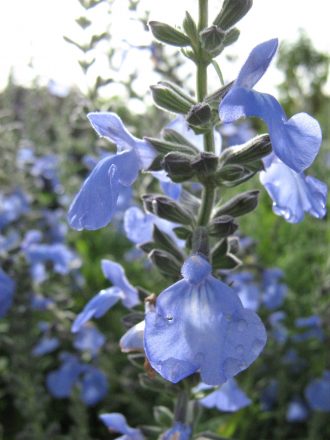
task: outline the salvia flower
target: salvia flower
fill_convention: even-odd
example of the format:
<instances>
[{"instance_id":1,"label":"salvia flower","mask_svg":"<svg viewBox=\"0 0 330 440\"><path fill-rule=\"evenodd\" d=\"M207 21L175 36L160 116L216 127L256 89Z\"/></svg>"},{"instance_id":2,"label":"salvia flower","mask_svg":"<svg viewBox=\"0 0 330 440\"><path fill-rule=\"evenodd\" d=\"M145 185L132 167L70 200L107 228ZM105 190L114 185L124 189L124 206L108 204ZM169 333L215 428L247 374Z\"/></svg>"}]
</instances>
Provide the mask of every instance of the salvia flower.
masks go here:
<instances>
[{"instance_id":1,"label":"salvia flower","mask_svg":"<svg viewBox=\"0 0 330 440\"><path fill-rule=\"evenodd\" d=\"M106 427L111 431L116 432L123 435L117 438L123 440L144 440L144 436L139 429L133 428L128 425L126 419L122 414L118 413L108 413L106 414L101 414L99 417Z\"/></svg>"},{"instance_id":2,"label":"salvia flower","mask_svg":"<svg viewBox=\"0 0 330 440\"><path fill-rule=\"evenodd\" d=\"M309 115L305 113L296 114L288 120L283 109L275 98L269 94L256 92L252 89L266 71L276 51L278 44L278 39L272 39L255 47L248 57L231 89L220 103L219 110L220 119L224 122L232 122L242 117L254 116L263 119L268 126L270 136L274 153L289 167L297 173L300 173L311 165L319 150L322 138L320 127L317 121Z\"/></svg>"},{"instance_id":3,"label":"salvia flower","mask_svg":"<svg viewBox=\"0 0 330 440\"><path fill-rule=\"evenodd\" d=\"M80 397L83 402L88 406L94 406L105 397L108 391L108 383L106 375L102 371L95 367L86 364L85 370L83 376L81 380L81 388Z\"/></svg>"},{"instance_id":4,"label":"salvia flower","mask_svg":"<svg viewBox=\"0 0 330 440\"><path fill-rule=\"evenodd\" d=\"M311 408L318 411L330 412L330 371L325 371L322 378L318 379L313 379L307 386L305 390L305 396Z\"/></svg>"},{"instance_id":5,"label":"salvia flower","mask_svg":"<svg viewBox=\"0 0 330 440\"><path fill-rule=\"evenodd\" d=\"M202 406L209 408L215 408L221 411L234 412L239 410L251 404L251 401L241 389L238 385L235 379L230 379L222 385L216 390L212 392L205 397L199 400ZM210 387L203 384L199 389L200 390L206 389Z\"/></svg>"},{"instance_id":6,"label":"salvia flower","mask_svg":"<svg viewBox=\"0 0 330 440\"><path fill-rule=\"evenodd\" d=\"M260 303L261 292L254 280L252 273L248 272L239 272L241 273L232 274L228 276L227 280L233 283L232 287L236 293L239 297L244 307L251 310L256 311L258 310Z\"/></svg>"},{"instance_id":7,"label":"salvia flower","mask_svg":"<svg viewBox=\"0 0 330 440\"><path fill-rule=\"evenodd\" d=\"M124 126L120 118L116 114L109 112L95 112L87 115L95 131L101 136L116 144L117 148L117 155L109 155L99 161L83 184L80 190L74 199L70 207L68 214L69 224L75 229L80 230L84 229L93 230L101 228L107 225L111 220L116 208L119 195L123 188L131 186L137 178L139 170L148 168L156 154L151 146L145 141L136 138L130 134Z\"/></svg>"},{"instance_id":8,"label":"salvia flower","mask_svg":"<svg viewBox=\"0 0 330 440\"><path fill-rule=\"evenodd\" d=\"M10 308L12 305L13 301L13 297L15 289L15 282L0 268L0 318L5 316L7 312Z\"/></svg>"},{"instance_id":9,"label":"salvia flower","mask_svg":"<svg viewBox=\"0 0 330 440\"><path fill-rule=\"evenodd\" d=\"M51 395L56 398L66 398L70 396L73 388L84 368L83 364L80 363L77 357L63 353L61 357L62 363L60 367L56 370L52 371L48 374L46 378L46 382L47 388Z\"/></svg>"},{"instance_id":10,"label":"salvia flower","mask_svg":"<svg viewBox=\"0 0 330 440\"><path fill-rule=\"evenodd\" d=\"M92 356L96 356L105 342L105 336L98 330L94 327L88 326L84 326L76 335L75 339L73 344L76 349L83 352L89 352Z\"/></svg>"},{"instance_id":11,"label":"salvia flower","mask_svg":"<svg viewBox=\"0 0 330 440\"><path fill-rule=\"evenodd\" d=\"M19 218L29 210L29 202L28 198L24 193L19 190L17 190L12 193L7 195L0 194L0 230L15 221Z\"/></svg>"},{"instance_id":12,"label":"salvia flower","mask_svg":"<svg viewBox=\"0 0 330 440\"><path fill-rule=\"evenodd\" d=\"M113 287L102 290L88 302L81 313L76 318L72 326L72 332L77 332L82 328L84 324L92 318L100 318L113 306L120 300L121 300L124 306L128 308L132 308L139 303L138 292L129 282L126 277L124 270L120 264L104 259L101 263L103 274L112 282Z\"/></svg>"},{"instance_id":13,"label":"salvia flower","mask_svg":"<svg viewBox=\"0 0 330 440\"><path fill-rule=\"evenodd\" d=\"M260 172L260 180L273 201L272 209L274 213L282 217L290 223L297 223L303 221L305 212L318 219L323 218L326 213L327 185L321 181L311 176L307 176L303 173L298 173L285 165L276 155L272 154L264 160L265 170Z\"/></svg>"},{"instance_id":14,"label":"salvia flower","mask_svg":"<svg viewBox=\"0 0 330 440\"><path fill-rule=\"evenodd\" d=\"M62 275L66 275L73 269L79 267L80 261L76 254L64 244L60 243L50 244L37 244L33 243L30 245L26 245L24 251L27 259L31 266L31 274L35 282L40 283L44 281L47 277L46 268L46 263L52 263L54 272Z\"/></svg>"},{"instance_id":15,"label":"salvia flower","mask_svg":"<svg viewBox=\"0 0 330 440\"><path fill-rule=\"evenodd\" d=\"M163 434L160 438L160 440L189 440L191 437L192 430L190 426L177 421L176 421L172 427L164 433Z\"/></svg>"},{"instance_id":16,"label":"salvia flower","mask_svg":"<svg viewBox=\"0 0 330 440\"><path fill-rule=\"evenodd\" d=\"M281 283L281 278L283 277L283 273L280 269L274 268L264 270L262 276L263 296L262 300L264 305L268 310L272 310L278 308L282 305L285 298L288 290L287 286L283 283Z\"/></svg>"},{"instance_id":17,"label":"salvia flower","mask_svg":"<svg viewBox=\"0 0 330 440\"><path fill-rule=\"evenodd\" d=\"M286 414L286 420L290 422L302 422L306 420L309 414L308 409L305 403L301 399L297 397L298 398L295 398L289 403Z\"/></svg>"},{"instance_id":18,"label":"salvia flower","mask_svg":"<svg viewBox=\"0 0 330 440\"><path fill-rule=\"evenodd\" d=\"M145 213L139 208L133 206L126 210L124 217L124 228L127 238L136 244L141 244L152 240L153 232L153 226L156 225L161 230L170 236L180 248L185 243L181 240L179 240L173 230L178 224L160 218L153 214Z\"/></svg>"},{"instance_id":19,"label":"salvia flower","mask_svg":"<svg viewBox=\"0 0 330 440\"><path fill-rule=\"evenodd\" d=\"M46 354L50 353L54 351L59 347L60 343L59 339L55 337L51 337L46 335L42 337L34 347L32 350L32 355L36 357L44 356Z\"/></svg>"},{"instance_id":20,"label":"salvia flower","mask_svg":"<svg viewBox=\"0 0 330 440\"><path fill-rule=\"evenodd\" d=\"M196 372L200 372L202 381L207 384L216 385L223 383L245 369L258 357L266 342L266 334L264 326L258 316L252 311L244 308L235 291L211 275L212 267L202 256L194 255L187 259L182 268L183 279L177 282L162 292L157 299L155 310L151 309L146 315L146 322L144 334L145 348L146 355L152 367L164 378L174 383Z\"/></svg>"},{"instance_id":21,"label":"salvia flower","mask_svg":"<svg viewBox=\"0 0 330 440\"><path fill-rule=\"evenodd\" d=\"M46 380L47 389L52 396L58 399L69 398L72 393L73 387L79 384L81 388L80 398L88 406L94 405L104 398L108 390L108 386L107 379L104 373L94 366L80 362L76 356L66 353L62 353L61 357L62 363L60 367L56 370L52 371L47 375Z\"/></svg>"}]
</instances>

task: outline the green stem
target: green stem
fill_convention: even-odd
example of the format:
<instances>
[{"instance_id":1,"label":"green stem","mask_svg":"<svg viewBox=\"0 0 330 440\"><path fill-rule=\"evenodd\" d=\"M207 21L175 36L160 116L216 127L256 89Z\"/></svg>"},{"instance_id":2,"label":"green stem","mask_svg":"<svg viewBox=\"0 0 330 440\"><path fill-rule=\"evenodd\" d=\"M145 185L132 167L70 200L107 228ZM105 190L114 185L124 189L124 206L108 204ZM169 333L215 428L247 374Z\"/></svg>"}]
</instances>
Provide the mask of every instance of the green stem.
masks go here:
<instances>
[{"instance_id":1,"label":"green stem","mask_svg":"<svg viewBox=\"0 0 330 440\"><path fill-rule=\"evenodd\" d=\"M199 211L197 223L200 226L206 226L208 223L210 217L214 202L215 192L215 188L212 186L205 186L203 190L202 199Z\"/></svg>"},{"instance_id":2,"label":"green stem","mask_svg":"<svg viewBox=\"0 0 330 440\"><path fill-rule=\"evenodd\" d=\"M210 186L205 186L203 191L202 200L198 216L198 225L202 226L207 225L213 207L215 192L214 188ZM197 97L199 102L203 101L203 100L207 94L207 68L208 64L204 61L202 54L202 49L200 46L200 58L197 64ZM199 0L199 17L198 30L200 31L207 27L208 23L208 0ZM214 145L213 126L209 131L204 134L204 151L214 153Z\"/></svg>"}]
</instances>

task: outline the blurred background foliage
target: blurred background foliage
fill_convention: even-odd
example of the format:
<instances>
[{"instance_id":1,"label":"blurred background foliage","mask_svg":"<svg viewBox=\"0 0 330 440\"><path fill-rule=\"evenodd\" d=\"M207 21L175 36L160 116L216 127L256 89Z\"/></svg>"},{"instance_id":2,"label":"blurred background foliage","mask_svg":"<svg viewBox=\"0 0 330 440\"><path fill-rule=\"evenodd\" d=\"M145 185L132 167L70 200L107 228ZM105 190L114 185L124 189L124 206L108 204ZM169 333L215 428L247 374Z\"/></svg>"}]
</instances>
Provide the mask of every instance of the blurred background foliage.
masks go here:
<instances>
[{"instance_id":1,"label":"blurred background foliage","mask_svg":"<svg viewBox=\"0 0 330 440\"><path fill-rule=\"evenodd\" d=\"M79 392L76 388L69 399L54 399L45 388L45 375L59 366L59 350L72 351L71 322L90 297L108 285L100 269L100 260L106 257L123 265L132 284L151 291L157 286L158 293L168 283L150 268L145 260L132 259L128 254L132 244L126 239L119 221L109 227L93 232L67 231L66 241L79 255L81 262L79 283L68 276L52 274L45 283L36 285L31 281L24 258L1 254L1 266L9 268L17 283L14 305L6 317L0 321L1 354L0 359L0 439L53 440L91 440L112 438L96 417L102 412L123 412L132 426L153 424L153 405L169 405L167 394L153 392L139 385L138 371L119 350L118 342L124 330L122 320L124 310L119 304L96 325L106 336L106 343L98 356L98 365L108 376L109 390L105 398L94 406L87 406L79 399ZM240 233L253 239L252 252L244 257L244 263L251 266L278 267L283 270L289 294L284 306L287 328L292 331L294 319L317 313L325 324L325 341L311 340L298 346L298 353L303 365L297 369L283 362L283 357L291 347L289 343L282 345L271 342L257 362L238 377L254 404L234 414L221 414L214 409L201 415L201 426L225 438L270 440L297 439L314 440L330 438L327 413L312 412L306 420L294 423L286 420L287 407L293 396L303 397L302 391L310 379L320 376L325 368L329 369L330 307L328 298L330 293L330 227L328 219L316 220L308 216L301 224L293 225L274 215L268 195L262 190L258 208L254 213L241 219ZM157 136L169 119L165 113L157 110L134 90L134 80L140 73L138 66L119 86L125 89L125 96L113 94L112 99L104 98L104 88L117 82L112 76L116 54L111 45L111 14L109 14L109 28L101 31L82 44L66 37L81 53L80 65L86 75L93 64L93 50L97 44L106 43L109 65L108 76L98 76L85 95L77 89L63 92L50 87L40 87L37 79L31 89L17 84L12 77L0 95L0 142L1 160L0 181L2 194L8 194L17 188L23 188L31 199L32 212L16 222L22 234L35 227L37 214L45 210L64 210L60 221L65 222L65 210L88 171L83 159L87 155L98 156L100 149L112 149L110 144L96 137L86 118L86 113L93 110L110 110L116 112L136 136ZM313 114L321 123L324 140L321 152L310 172L329 185L330 152L329 129L330 99L325 90L329 66L329 55L317 52L306 34L302 33L294 43L282 42L277 58L277 66L283 74L283 80L278 89L280 100L289 116L302 110ZM47 186L47 178L38 188L34 177L18 169L16 157L22 148L33 146L36 156L55 155L58 161L57 168L62 189L56 195ZM180 75L180 68L184 61L180 54L169 59L161 44L151 42L149 47L140 49L149 51L156 71L162 78L182 84L186 78ZM37 358L30 354L40 335L37 324L41 321L49 322L61 341L60 349ZM278 398L270 410L261 411L261 394L272 379L279 382ZM28 304L31 291L52 298L56 305L46 310L32 310ZM90 25L89 11L104 0L80 0L86 15L77 18L77 23L87 32ZM148 13L140 10L138 0L130 0L130 10L147 30ZM142 116L130 111L130 100L141 100L146 108ZM262 189L258 179L254 178L245 187ZM151 184L146 175L140 182L141 191ZM111 11L113 0L105 2ZM254 121L256 130L264 128ZM232 188L224 197L236 191Z\"/></svg>"}]
</instances>

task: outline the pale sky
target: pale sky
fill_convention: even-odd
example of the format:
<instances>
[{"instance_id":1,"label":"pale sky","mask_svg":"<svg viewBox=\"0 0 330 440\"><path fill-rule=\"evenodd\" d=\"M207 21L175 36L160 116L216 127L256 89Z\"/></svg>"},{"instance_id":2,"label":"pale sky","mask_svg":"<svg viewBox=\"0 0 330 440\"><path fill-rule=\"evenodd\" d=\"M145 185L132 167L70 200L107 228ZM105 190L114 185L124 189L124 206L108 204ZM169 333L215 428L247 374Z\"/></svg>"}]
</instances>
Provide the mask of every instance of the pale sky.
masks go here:
<instances>
[{"instance_id":1,"label":"pale sky","mask_svg":"<svg viewBox=\"0 0 330 440\"><path fill-rule=\"evenodd\" d=\"M73 85L84 88L84 79L77 61L80 55L79 51L63 40L63 34L78 40L82 37L74 20L84 12L77 0L0 0L0 88L4 87L11 67L19 83L27 83L37 75L44 84L51 79L64 85ZM222 67L225 78L231 79L254 46L271 38L278 37L280 41L294 41L297 37L299 28L304 29L310 37L318 50L330 52L328 0L254 0L254 6L245 18L238 25L241 31L240 39L231 48L231 53L238 55L237 63L229 66L224 63ZM197 14L197 0L141 0L141 4L151 11L151 19L161 21L180 26L184 17L185 10L189 10L195 18ZM113 44L119 44L120 39L125 38L133 44L150 44L152 37L151 33L141 33L127 13L127 0L117 0L113 12L116 21L112 24ZM143 72L140 79L142 89L155 79L145 73L153 69L148 52L141 56L140 50L137 55L133 50L131 56L123 66L123 75L134 64L143 65ZM108 22L107 15L101 6L94 8L95 26L96 33L104 31ZM108 67L101 55L93 68L95 74L107 75L111 76L112 72L107 72ZM210 21L221 5L221 0L210 0ZM276 82L276 74L274 66L266 81ZM33 69L28 65L32 61Z\"/></svg>"}]
</instances>

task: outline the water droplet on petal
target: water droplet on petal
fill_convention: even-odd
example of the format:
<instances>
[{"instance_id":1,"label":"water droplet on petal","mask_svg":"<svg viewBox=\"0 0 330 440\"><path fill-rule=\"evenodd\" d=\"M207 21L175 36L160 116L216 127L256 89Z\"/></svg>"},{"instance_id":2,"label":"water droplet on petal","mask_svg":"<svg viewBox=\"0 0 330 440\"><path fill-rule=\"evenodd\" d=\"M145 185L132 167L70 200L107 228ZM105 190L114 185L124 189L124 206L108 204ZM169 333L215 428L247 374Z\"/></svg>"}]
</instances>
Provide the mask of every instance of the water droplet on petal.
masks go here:
<instances>
[{"instance_id":1,"label":"water droplet on petal","mask_svg":"<svg viewBox=\"0 0 330 440\"><path fill-rule=\"evenodd\" d=\"M167 316L166 317L166 318L169 323L173 323L173 316L169 315Z\"/></svg>"}]
</instances>

